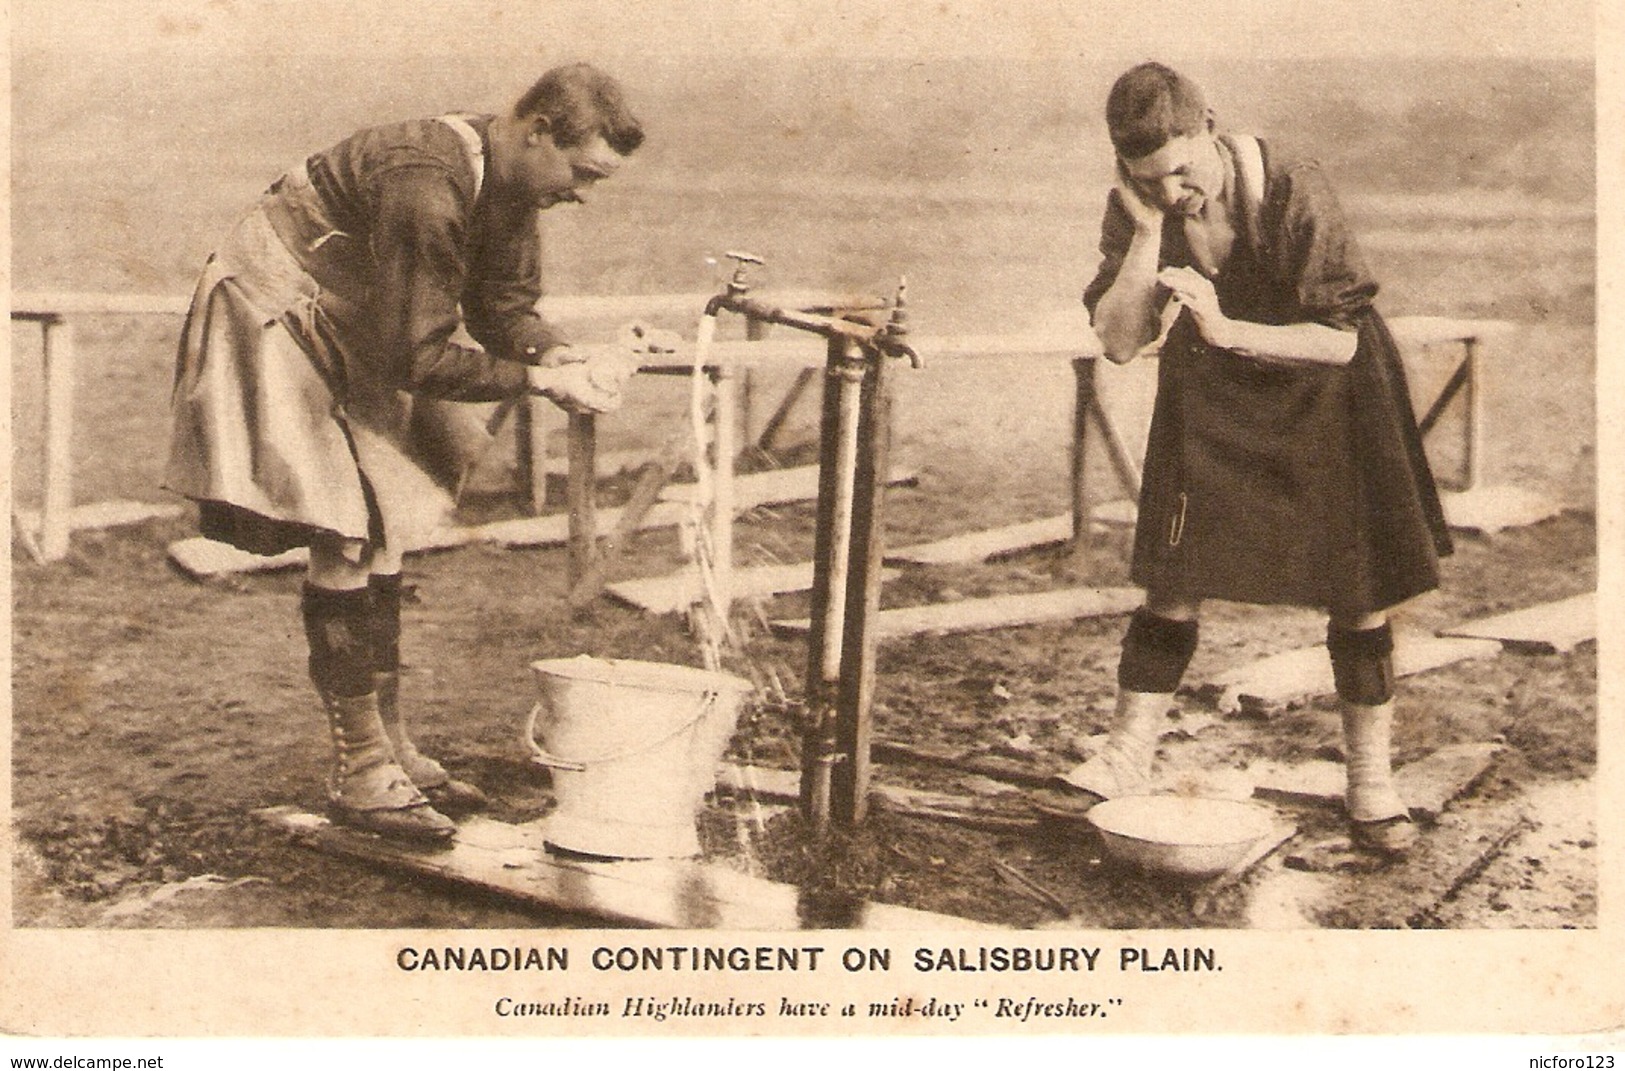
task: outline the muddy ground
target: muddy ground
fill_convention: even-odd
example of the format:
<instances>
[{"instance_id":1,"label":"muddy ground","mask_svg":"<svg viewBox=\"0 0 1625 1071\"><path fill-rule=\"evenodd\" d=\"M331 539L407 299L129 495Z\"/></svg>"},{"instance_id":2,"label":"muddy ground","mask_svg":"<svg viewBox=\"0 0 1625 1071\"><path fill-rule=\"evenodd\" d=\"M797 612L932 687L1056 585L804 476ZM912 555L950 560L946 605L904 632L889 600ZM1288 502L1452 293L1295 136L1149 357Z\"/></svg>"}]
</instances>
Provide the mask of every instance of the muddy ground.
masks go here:
<instances>
[{"instance_id":1,"label":"muddy ground","mask_svg":"<svg viewBox=\"0 0 1625 1071\"><path fill-rule=\"evenodd\" d=\"M192 533L187 518L77 535L68 561L43 568L13 555L13 749L15 923L33 927L519 927L585 924L314 853L254 819L256 809L290 803L320 811L327 751L322 720L305 677L297 573L258 574L199 584L166 563L166 543ZM1589 642L1566 654L1505 653L1404 679L1395 745L1402 763L1452 743L1501 743L1492 766L1425 831L1419 852L1402 865L1339 857L1331 870L1301 870L1308 846L1340 836L1335 808L1278 804L1300 834L1242 881L1213 895L1116 867L1078 826L1031 819L1026 795L991 795L996 784L933 764L882 762L878 780L979 798L1017 824L983 829L877 808L859 831L818 840L791 810L738 799L710 800L699 822L709 860L836 898L862 897L1016 927L1590 927L1596 925L1596 648ZM541 817L551 804L547 775L524 760L517 729L535 694L530 660L579 653L698 664L698 649L677 617L651 617L605 599L575 618L563 612L564 550L471 547L411 559L404 692L428 748L495 797L495 817L516 823ZM881 652L877 736L920 747L999 758L1035 775L1064 769L1105 726L1123 619L1102 620L887 642ZM1461 533L1442 588L1405 609L1399 627L1422 631L1595 588L1595 522L1590 512L1572 509L1542 523L1489 536ZM1272 713L1225 717L1191 694L1158 759L1163 781L1235 793L1261 764L1337 758L1337 714L1328 700ZM761 695L746 706L730 754L739 761L793 768L804 644L750 628L752 620L803 615L806 596L789 596L743 614L751 639L732 667L760 679L776 673L792 703ZM1048 547L984 565L908 569L885 589L888 607L1046 589L1073 582L1065 554ZM1313 613L1212 604L1189 681L1269 652L1319 642L1324 622ZM918 487L894 489L886 506L891 544L964 529L959 512L982 512L985 526L1015 518L973 471L953 486L928 464ZM810 552L811 504L754 511L739 528L743 561L793 560ZM671 530L640 535L618 575L654 575L680 563ZM1124 583L1129 533L1103 531L1086 571L1091 584ZM1062 908L1012 882L995 860L1050 891ZM987 491L980 511L964 496L976 485Z\"/></svg>"}]
</instances>

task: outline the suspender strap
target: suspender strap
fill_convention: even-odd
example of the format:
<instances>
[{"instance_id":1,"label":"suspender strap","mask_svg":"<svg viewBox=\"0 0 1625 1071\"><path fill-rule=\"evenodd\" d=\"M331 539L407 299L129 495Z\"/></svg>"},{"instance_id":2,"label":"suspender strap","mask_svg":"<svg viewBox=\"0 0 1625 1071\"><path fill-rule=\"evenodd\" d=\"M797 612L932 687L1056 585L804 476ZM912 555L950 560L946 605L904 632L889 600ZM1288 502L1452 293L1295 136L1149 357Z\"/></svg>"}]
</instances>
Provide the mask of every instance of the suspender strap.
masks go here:
<instances>
[{"instance_id":1,"label":"suspender strap","mask_svg":"<svg viewBox=\"0 0 1625 1071\"><path fill-rule=\"evenodd\" d=\"M468 117L461 114L446 114L438 117L438 121L442 122L455 132L463 142L474 179L474 199L477 200L482 189L485 175L485 159L483 143L479 134L468 121Z\"/></svg>"},{"instance_id":2,"label":"suspender strap","mask_svg":"<svg viewBox=\"0 0 1625 1071\"><path fill-rule=\"evenodd\" d=\"M1236 163L1239 205L1249 248L1256 254L1262 250L1261 211L1265 190L1265 173L1261 147L1258 139L1251 135L1223 135Z\"/></svg>"}]
</instances>

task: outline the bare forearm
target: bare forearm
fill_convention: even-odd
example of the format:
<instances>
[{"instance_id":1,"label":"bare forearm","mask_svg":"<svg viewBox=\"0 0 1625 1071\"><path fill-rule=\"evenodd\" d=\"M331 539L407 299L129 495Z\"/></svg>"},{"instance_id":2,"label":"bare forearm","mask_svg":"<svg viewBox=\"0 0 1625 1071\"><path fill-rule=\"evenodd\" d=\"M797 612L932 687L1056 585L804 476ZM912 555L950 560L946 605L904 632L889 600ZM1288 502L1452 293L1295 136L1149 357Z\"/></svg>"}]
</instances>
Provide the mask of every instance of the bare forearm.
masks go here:
<instances>
[{"instance_id":1,"label":"bare forearm","mask_svg":"<svg viewBox=\"0 0 1625 1071\"><path fill-rule=\"evenodd\" d=\"M1094 327L1108 358L1119 364L1129 361L1159 334L1159 310L1163 297L1157 280L1160 237L1156 234L1136 232L1116 279L1097 304L1094 316Z\"/></svg>"},{"instance_id":2,"label":"bare forearm","mask_svg":"<svg viewBox=\"0 0 1625 1071\"><path fill-rule=\"evenodd\" d=\"M1358 340L1355 332L1336 329L1319 323L1303 323L1284 325L1269 325L1227 318L1204 329L1203 334L1211 344L1243 356L1269 361L1340 365L1347 364L1354 356Z\"/></svg>"}]
</instances>

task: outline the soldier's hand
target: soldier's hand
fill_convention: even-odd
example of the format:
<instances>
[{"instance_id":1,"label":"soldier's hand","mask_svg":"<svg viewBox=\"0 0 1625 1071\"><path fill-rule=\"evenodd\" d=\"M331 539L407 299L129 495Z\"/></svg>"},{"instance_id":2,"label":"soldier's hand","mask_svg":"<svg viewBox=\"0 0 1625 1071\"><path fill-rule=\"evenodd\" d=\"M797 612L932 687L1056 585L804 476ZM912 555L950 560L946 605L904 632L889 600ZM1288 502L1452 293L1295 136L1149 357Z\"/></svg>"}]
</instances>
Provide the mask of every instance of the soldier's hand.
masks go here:
<instances>
[{"instance_id":1,"label":"soldier's hand","mask_svg":"<svg viewBox=\"0 0 1625 1071\"><path fill-rule=\"evenodd\" d=\"M639 367L638 354L626 350L617 345L589 349L587 358L583 365L587 372L589 381L598 389L620 393Z\"/></svg>"},{"instance_id":2,"label":"soldier's hand","mask_svg":"<svg viewBox=\"0 0 1625 1071\"><path fill-rule=\"evenodd\" d=\"M617 410L622 403L621 387L624 383L624 378L613 375L601 365L595 377L592 356L586 360L554 368L534 367L527 369L530 392L544 396L563 408L577 412L602 413Z\"/></svg>"},{"instance_id":3,"label":"soldier's hand","mask_svg":"<svg viewBox=\"0 0 1625 1071\"><path fill-rule=\"evenodd\" d=\"M1164 213L1142 190L1140 186L1128 173L1120 157L1116 163L1117 180L1116 191L1120 201L1138 231L1155 234L1161 231Z\"/></svg>"}]
</instances>

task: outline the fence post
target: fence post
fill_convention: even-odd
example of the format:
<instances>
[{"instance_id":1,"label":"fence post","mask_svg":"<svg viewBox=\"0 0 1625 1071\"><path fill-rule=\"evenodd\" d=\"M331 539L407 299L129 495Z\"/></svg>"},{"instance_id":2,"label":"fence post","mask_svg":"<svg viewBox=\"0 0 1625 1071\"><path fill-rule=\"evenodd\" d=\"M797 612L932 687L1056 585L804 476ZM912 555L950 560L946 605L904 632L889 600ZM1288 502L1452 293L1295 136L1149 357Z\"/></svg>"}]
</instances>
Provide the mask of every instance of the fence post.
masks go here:
<instances>
[{"instance_id":1,"label":"fence post","mask_svg":"<svg viewBox=\"0 0 1625 1071\"><path fill-rule=\"evenodd\" d=\"M72 434L75 372L74 329L70 323L55 318L42 321L45 409L44 413L43 484L39 539L41 554L45 561L57 561L66 557L70 546L72 495Z\"/></svg>"},{"instance_id":2,"label":"fence post","mask_svg":"<svg viewBox=\"0 0 1625 1071\"><path fill-rule=\"evenodd\" d=\"M1483 409L1484 403L1480 372L1479 340L1469 334L1463 338L1467 399L1464 460L1463 491L1470 491L1476 486L1483 455Z\"/></svg>"},{"instance_id":3,"label":"fence post","mask_svg":"<svg viewBox=\"0 0 1625 1071\"><path fill-rule=\"evenodd\" d=\"M593 413L571 411L568 420L568 451L567 502L569 521L568 587L572 589L590 572L596 552L596 417Z\"/></svg>"},{"instance_id":4,"label":"fence post","mask_svg":"<svg viewBox=\"0 0 1625 1071\"><path fill-rule=\"evenodd\" d=\"M1071 452L1071 481L1072 535L1069 550L1070 568L1076 575L1083 576L1089 572L1089 552L1091 543L1092 503L1086 472L1088 429L1091 415L1096 405L1095 361L1087 357L1075 357L1072 361L1075 378L1075 395Z\"/></svg>"},{"instance_id":5,"label":"fence post","mask_svg":"<svg viewBox=\"0 0 1625 1071\"><path fill-rule=\"evenodd\" d=\"M548 477L548 456L545 423L547 409L552 404L540 397L525 397L519 400L515 415L516 435L516 474L521 493L525 496L528 512L534 515L542 514L546 504Z\"/></svg>"}]
</instances>

